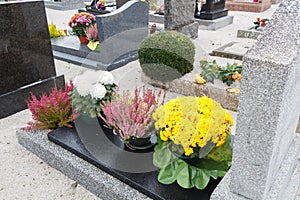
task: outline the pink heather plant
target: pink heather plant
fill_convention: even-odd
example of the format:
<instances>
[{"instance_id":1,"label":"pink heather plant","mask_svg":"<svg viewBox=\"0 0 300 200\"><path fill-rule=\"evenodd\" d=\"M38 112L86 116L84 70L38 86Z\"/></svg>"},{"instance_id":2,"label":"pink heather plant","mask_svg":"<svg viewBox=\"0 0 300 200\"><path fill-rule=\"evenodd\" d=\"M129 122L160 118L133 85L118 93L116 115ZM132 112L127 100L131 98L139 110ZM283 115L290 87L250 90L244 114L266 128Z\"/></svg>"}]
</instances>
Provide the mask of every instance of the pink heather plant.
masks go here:
<instances>
[{"instance_id":1,"label":"pink heather plant","mask_svg":"<svg viewBox=\"0 0 300 200\"><path fill-rule=\"evenodd\" d=\"M97 41L98 39L98 32L97 25L95 24L93 25L89 25L91 26L87 27L85 32L88 39L88 40L93 41Z\"/></svg>"},{"instance_id":2,"label":"pink heather plant","mask_svg":"<svg viewBox=\"0 0 300 200\"><path fill-rule=\"evenodd\" d=\"M49 129L53 130L59 127L67 126L71 127L70 123L77 117L72 111L70 101L70 96L68 93L73 90L74 86L71 80L70 83L65 85L65 90L59 89L59 90L55 87L52 91L48 97L44 92L41 97L39 101L35 95L31 94L31 99L27 101L27 105L32 114L32 119L33 117L34 122L28 122L28 126L23 129L30 130L40 128Z\"/></svg>"},{"instance_id":3,"label":"pink heather plant","mask_svg":"<svg viewBox=\"0 0 300 200\"><path fill-rule=\"evenodd\" d=\"M154 123L152 119L152 114L159 106L163 104L165 96L165 92L161 100L162 93L161 89L157 94L149 89L143 88L141 96L140 95L141 91L139 89L135 89L133 97L128 90L120 94L116 95L110 102L108 101L100 105L104 115L100 113L99 115L104 121L107 125L113 129L113 133L120 136L125 143L131 138L143 138L150 137L154 132Z\"/></svg>"}]
</instances>

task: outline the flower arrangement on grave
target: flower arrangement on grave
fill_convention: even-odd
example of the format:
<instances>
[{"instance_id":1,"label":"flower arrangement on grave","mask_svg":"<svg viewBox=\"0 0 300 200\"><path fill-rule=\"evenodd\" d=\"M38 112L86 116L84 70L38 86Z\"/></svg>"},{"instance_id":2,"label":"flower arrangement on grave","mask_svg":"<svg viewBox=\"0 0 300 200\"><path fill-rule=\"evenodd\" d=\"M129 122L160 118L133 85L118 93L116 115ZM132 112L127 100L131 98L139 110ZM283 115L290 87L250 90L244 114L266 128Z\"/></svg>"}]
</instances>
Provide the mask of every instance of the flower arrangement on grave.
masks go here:
<instances>
[{"instance_id":1,"label":"flower arrangement on grave","mask_svg":"<svg viewBox=\"0 0 300 200\"><path fill-rule=\"evenodd\" d=\"M96 118L99 112L101 112L100 103L107 102L111 101L114 92L117 86L114 81L114 78L111 72L105 71L88 71L76 77L74 83L74 89L70 92L72 105L75 112L80 114L85 115L91 118Z\"/></svg>"},{"instance_id":2,"label":"flower arrangement on grave","mask_svg":"<svg viewBox=\"0 0 300 200\"><path fill-rule=\"evenodd\" d=\"M103 112L103 116L100 112L100 116L104 121L108 127L112 128L115 135L118 135L125 144L134 144L134 140L145 139L145 143L149 142L150 137L156 133L154 126L154 122L152 119L152 115L159 106L163 104L165 96L161 89L159 92L155 92L149 89L144 88L140 89L135 89L133 94L128 91L124 91L115 95L111 101L104 102L100 105Z\"/></svg>"},{"instance_id":3,"label":"flower arrangement on grave","mask_svg":"<svg viewBox=\"0 0 300 200\"><path fill-rule=\"evenodd\" d=\"M236 81L240 82L241 78L241 76L242 66L236 63L230 64L225 65L227 66L219 66L215 60L212 62L205 58L201 60L200 61L200 66L202 69L202 71L200 75L196 75L195 80L198 83L203 84L206 82L210 82L214 83L214 79L219 79L224 83L229 86L234 82ZM203 78L205 82L202 80Z\"/></svg>"},{"instance_id":4,"label":"flower arrangement on grave","mask_svg":"<svg viewBox=\"0 0 300 200\"><path fill-rule=\"evenodd\" d=\"M266 26L269 20L268 18L264 18L260 19L262 18L257 18L256 21L253 22L255 26L255 28L256 30L260 28L262 28Z\"/></svg>"},{"instance_id":5,"label":"flower arrangement on grave","mask_svg":"<svg viewBox=\"0 0 300 200\"><path fill-rule=\"evenodd\" d=\"M100 10L104 10L107 8L105 6L106 0L98 0L95 5L96 9Z\"/></svg>"},{"instance_id":6,"label":"flower arrangement on grave","mask_svg":"<svg viewBox=\"0 0 300 200\"><path fill-rule=\"evenodd\" d=\"M156 14L164 14L164 4L161 4L159 7L156 3L152 3L152 7Z\"/></svg>"},{"instance_id":7,"label":"flower arrangement on grave","mask_svg":"<svg viewBox=\"0 0 300 200\"><path fill-rule=\"evenodd\" d=\"M95 24L96 20L95 16L92 14L84 12L83 12L81 13L80 13L73 15L71 19L69 20L68 24L72 29L72 33L78 36L86 36L86 28L90 26Z\"/></svg>"},{"instance_id":8,"label":"flower arrangement on grave","mask_svg":"<svg viewBox=\"0 0 300 200\"><path fill-rule=\"evenodd\" d=\"M93 51L98 51L99 53L100 49L100 43L98 37L98 32L97 25L95 22L95 24L88 27L87 27L85 32L88 40L89 40L89 43L87 45L88 48Z\"/></svg>"},{"instance_id":9,"label":"flower arrangement on grave","mask_svg":"<svg viewBox=\"0 0 300 200\"><path fill-rule=\"evenodd\" d=\"M53 130L60 127L66 126L71 127L71 124L78 115L74 114L71 107L70 98L69 92L73 90L73 84L70 80L70 83L66 84L64 90L59 88L58 90L56 86L49 95L43 93L39 100L35 95L31 94L31 99L27 100L27 104L28 108L32 114L33 122L28 122L27 125L29 125L23 129L27 130L31 130L40 128Z\"/></svg>"},{"instance_id":10,"label":"flower arrangement on grave","mask_svg":"<svg viewBox=\"0 0 300 200\"><path fill-rule=\"evenodd\" d=\"M165 184L171 184L176 181L182 188L190 188L195 187L199 189L204 189L207 185L211 177L215 179L219 177L223 177L231 166L232 152L230 135L233 124L232 118L228 111L224 110L219 103L207 97L196 97L189 96L185 97L178 97L169 101L164 105L159 107L153 114L153 118L155 121L155 128L159 131L158 144L155 148L153 158L153 162L160 170L158 177L159 182Z\"/></svg>"},{"instance_id":11,"label":"flower arrangement on grave","mask_svg":"<svg viewBox=\"0 0 300 200\"><path fill-rule=\"evenodd\" d=\"M52 21L50 25L48 25L49 35L50 33L50 38L54 38L64 36L66 36L66 33L63 31L65 30L59 29L58 30Z\"/></svg>"}]
</instances>

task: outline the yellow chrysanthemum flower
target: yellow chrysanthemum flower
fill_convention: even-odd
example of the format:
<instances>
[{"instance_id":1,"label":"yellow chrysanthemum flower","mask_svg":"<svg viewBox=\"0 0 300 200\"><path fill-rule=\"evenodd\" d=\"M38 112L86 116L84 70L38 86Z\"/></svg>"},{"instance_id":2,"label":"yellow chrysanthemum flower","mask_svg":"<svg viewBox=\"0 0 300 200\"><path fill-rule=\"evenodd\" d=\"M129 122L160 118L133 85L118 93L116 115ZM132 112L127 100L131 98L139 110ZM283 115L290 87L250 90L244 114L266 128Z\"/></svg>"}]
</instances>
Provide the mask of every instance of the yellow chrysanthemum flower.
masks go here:
<instances>
[{"instance_id":1,"label":"yellow chrysanthemum flower","mask_svg":"<svg viewBox=\"0 0 300 200\"><path fill-rule=\"evenodd\" d=\"M171 140L174 144L182 146L185 151L185 155L188 156L194 153L194 148L202 148L211 140L216 146L220 146L224 144L227 134L232 133L230 128L233 124L232 118L228 111L224 110L219 103L207 97L190 97L178 97L169 101L165 105L158 108L153 115L153 119L155 120L155 128L159 130L160 128L160 138L164 141Z\"/></svg>"}]
</instances>

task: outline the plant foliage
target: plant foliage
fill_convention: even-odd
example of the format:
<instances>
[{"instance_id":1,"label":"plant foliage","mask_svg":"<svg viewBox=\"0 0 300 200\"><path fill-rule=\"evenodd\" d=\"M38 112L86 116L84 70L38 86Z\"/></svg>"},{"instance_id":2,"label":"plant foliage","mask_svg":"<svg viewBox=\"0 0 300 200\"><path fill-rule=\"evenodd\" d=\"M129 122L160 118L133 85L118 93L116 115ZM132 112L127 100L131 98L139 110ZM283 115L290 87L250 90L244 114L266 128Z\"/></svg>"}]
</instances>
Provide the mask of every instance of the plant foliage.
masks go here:
<instances>
[{"instance_id":1,"label":"plant foliage","mask_svg":"<svg viewBox=\"0 0 300 200\"><path fill-rule=\"evenodd\" d=\"M31 94L31 99L27 100L27 105L32 114L32 119L33 117L34 122L29 122L27 128L24 128L29 130L39 128L49 129L53 130L59 127L67 126L71 126L70 124L77 116L73 114L70 102L70 97L68 93L73 89L73 84L71 81L70 84L66 84L64 90L55 88L52 91L48 96L44 92L41 96L39 101L35 95Z\"/></svg>"},{"instance_id":2,"label":"plant foliage","mask_svg":"<svg viewBox=\"0 0 300 200\"><path fill-rule=\"evenodd\" d=\"M214 59L211 63L210 61L206 59L202 59L200 62L200 67L203 69L200 75L207 81L205 82L210 82L214 83L215 78L216 79L220 79L223 83L225 83L229 86L236 80L240 81L241 77L242 66L236 63L231 64L227 64L227 65L223 67L218 65L216 61Z\"/></svg>"},{"instance_id":3,"label":"plant foliage","mask_svg":"<svg viewBox=\"0 0 300 200\"><path fill-rule=\"evenodd\" d=\"M165 31L156 33L149 36L142 42L138 51L139 62L140 62L143 72L148 76L153 79L163 81L169 81L174 79L179 78L185 74L193 70L194 57L195 53L195 47L193 43L184 35L174 31Z\"/></svg>"},{"instance_id":4,"label":"plant foliage","mask_svg":"<svg viewBox=\"0 0 300 200\"><path fill-rule=\"evenodd\" d=\"M193 166L187 163L173 154L169 147L171 142L163 142L158 136L158 145L156 145L153 157L153 164L160 169L158 177L158 181L163 184L171 184L176 181L181 187L186 188L190 188L195 187L200 190L205 188L208 185L210 178L216 179L224 176L229 169L231 165L232 155L232 148L230 147L231 137L232 136L228 135L225 144L219 147L215 147L212 151L195 166Z\"/></svg>"}]
</instances>

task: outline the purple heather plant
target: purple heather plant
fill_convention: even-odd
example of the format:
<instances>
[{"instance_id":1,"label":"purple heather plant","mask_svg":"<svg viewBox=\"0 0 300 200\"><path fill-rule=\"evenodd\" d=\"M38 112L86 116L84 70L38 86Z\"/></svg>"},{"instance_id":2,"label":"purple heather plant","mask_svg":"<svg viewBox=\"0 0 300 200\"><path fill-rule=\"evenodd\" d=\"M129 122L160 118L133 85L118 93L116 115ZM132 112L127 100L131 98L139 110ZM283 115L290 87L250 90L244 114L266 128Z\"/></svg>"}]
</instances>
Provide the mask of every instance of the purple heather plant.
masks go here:
<instances>
[{"instance_id":1,"label":"purple heather plant","mask_svg":"<svg viewBox=\"0 0 300 200\"><path fill-rule=\"evenodd\" d=\"M74 86L71 80L70 83L65 85L65 90L59 89L58 90L56 86L48 96L44 92L41 96L39 101L35 95L31 94L31 99L27 100L27 105L32 114L33 122L28 122L26 127L22 129L26 130L31 130L40 128L53 130L54 129L65 126L71 127L70 123L78 116L75 114L73 114L70 101L70 96L68 93L73 90Z\"/></svg>"},{"instance_id":2,"label":"purple heather plant","mask_svg":"<svg viewBox=\"0 0 300 200\"><path fill-rule=\"evenodd\" d=\"M113 133L120 136L123 141L126 142L132 138L145 138L150 136L155 133L154 126L154 122L152 119L152 115L159 106L163 104L166 93L161 90L157 93L153 92L152 90L143 88L142 90L138 89L135 89L133 96L129 91L125 91L121 94L117 94L111 101L104 102L101 106L102 111L99 115L109 127L113 129Z\"/></svg>"}]
</instances>

